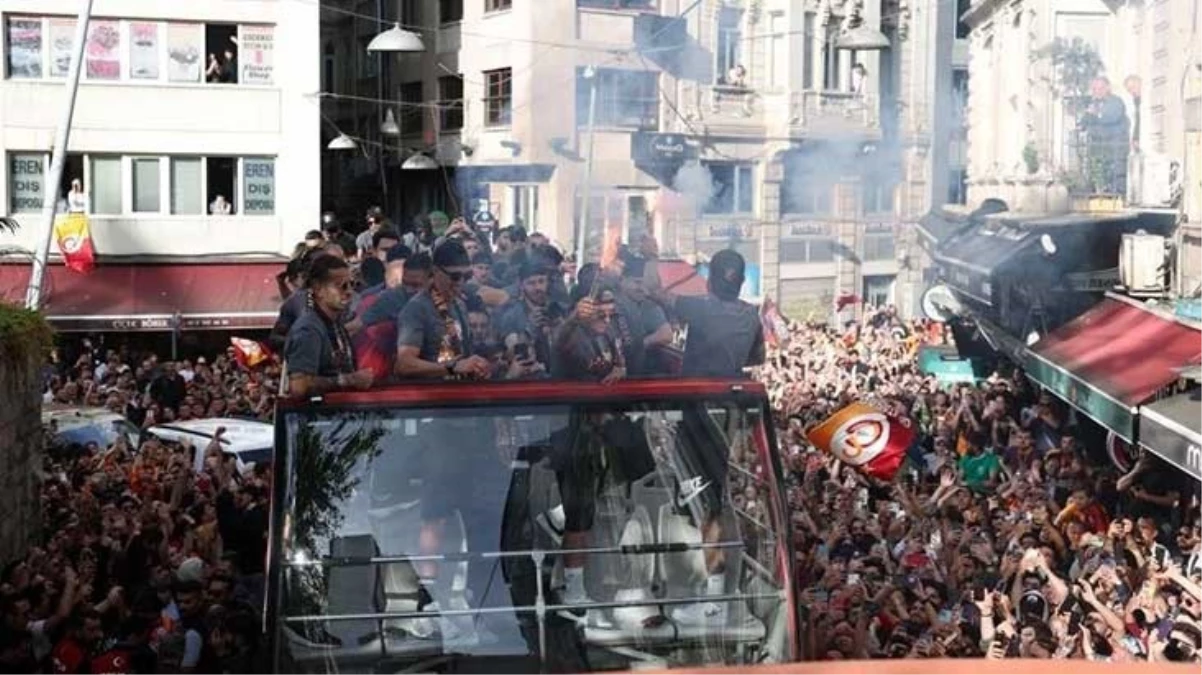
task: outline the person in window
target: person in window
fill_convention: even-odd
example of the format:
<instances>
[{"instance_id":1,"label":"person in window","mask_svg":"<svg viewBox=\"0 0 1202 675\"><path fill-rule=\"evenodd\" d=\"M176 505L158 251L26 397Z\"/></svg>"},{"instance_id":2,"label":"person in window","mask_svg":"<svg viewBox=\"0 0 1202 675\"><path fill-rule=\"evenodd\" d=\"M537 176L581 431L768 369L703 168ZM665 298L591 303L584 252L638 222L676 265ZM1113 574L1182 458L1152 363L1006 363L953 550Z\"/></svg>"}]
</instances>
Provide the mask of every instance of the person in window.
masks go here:
<instances>
[{"instance_id":1,"label":"person in window","mask_svg":"<svg viewBox=\"0 0 1202 675\"><path fill-rule=\"evenodd\" d=\"M86 212L88 203L87 194L83 191L81 179L76 178L71 181L70 191L67 196L67 210L71 213L82 213Z\"/></svg>"},{"instance_id":2,"label":"person in window","mask_svg":"<svg viewBox=\"0 0 1202 675\"><path fill-rule=\"evenodd\" d=\"M227 200L224 195L218 194L210 205L210 215L230 215L232 212L232 205Z\"/></svg>"},{"instance_id":3,"label":"person in window","mask_svg":"<svg viewBox=\"0 0 1202 675\"><path fill-rule=\"evenodd\" d=\"M289 331L285 349L285 360L288 371L289 392L294 396L315 396L332 390L352 387L366 390L373 382L372 370L367 369L356 370L351 340L342 322L342 316L352 298L353 288L350 267L342 258L326 255L316 259L310 268L306 283L307 307Z\"/></svg>"},{"instance_id":4,"label":"person in window","mask_svg":"<svg viewBox=\"0 0 1202 675\"><path fill-rule=\"evenodd\" d=\"M866 94L867 76L867 69L862 63L857 63L852 67L851 78L851 89L854 94L861 97Z\"/></svg>"},{"instance_id":5,"label":"person in window","mask_svg":"<svg viewBox=\"0 0 1202 675\"><path fill-rule=\"evenodd\" d=\"M765 360L763 326L756 307L739 299L745 277L745 261L737 251L727 249L718 252L711 258L707 297L677 297L662 288L657 269L658 246L649 235L640 245L647 262L646 277L650 296L671 312L688 330L682 373L685 377L744 378L746 368L763 364ZM719 543L722 536L720 520L727 491L728 444L707 410L699 406L685 407L681 428L684 452L683 462L695 475L683 480L677 497L682 504L701 497L705 516L701 529L704 543ZM714 601L677 607L672 613L673 619L681 623L721 623L725 621L727 606ZM704 552L709 575L705 589L706 596L722 595L725 590L725 558L721 549L713 548Z\"/></svg>"},{"instance_id":6,"label":"person in window","mask_svg":"<svg viewBox=\"0 0 1202 675\"><path fill-rule=\"evenodd\" d=\"M433 279L430 288L411 299L405 306L398 321L397 376L416 379L439 379L449 377L485 379L491 375L491 367L487 360L472 354L470 333L468 329L466 306L462 297L463 284L471 277L470 259L460 242L446 241L435 250L433 256Z\"/></svg>"},{"instance_id":7,"label":"person in window","mask_svg":"<svg viewBox=\"0 0 1202 675\"><path fill-rule=\"evenodd\" d=\"M1106 193L1125 194L1127 159L1130 148L1130 124L1123 101L1112 92L1109 80L1104 77L1097 77L1091 84L1091 103L1080 119L1080 126L1086 131L1089 153L1089 166L1095 190Z\"/></svg>"}]
</instances>

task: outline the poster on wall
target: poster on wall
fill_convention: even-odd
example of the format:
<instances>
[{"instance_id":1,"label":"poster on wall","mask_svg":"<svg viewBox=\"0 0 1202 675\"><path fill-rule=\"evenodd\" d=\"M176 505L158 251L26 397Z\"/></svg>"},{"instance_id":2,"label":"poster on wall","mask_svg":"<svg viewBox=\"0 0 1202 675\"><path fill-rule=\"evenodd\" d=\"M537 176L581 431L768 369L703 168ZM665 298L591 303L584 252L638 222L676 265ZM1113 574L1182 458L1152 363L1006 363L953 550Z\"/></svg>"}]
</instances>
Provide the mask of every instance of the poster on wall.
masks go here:
<instances>
[{"instance_id":1,"label":"poster on wall","mask_svg":"<svg viewBox=\"0 0 1202 675\"><path fill-rule=\"evenodd\" d=\"M245 84L272 84L273 78L274 26L258 26L244 25L239 28L240 35L239 39L241 72L239 82Z\"/></svg>"},{"instance_id":2,"label":"poster on wall","mask_svg":"<svg viewBox=\"0 0 1202 675\"><path fill-rule=\"evenodd\" d=\"M73 53L73 44L76 22L70 19L51 18L49 22L49 35L48 39L50 50L49 73L51 77L65 78L68 74Z\"/></svg>"},{"instance_id":3,"label":"poster on wall","mask_svg":"<svg viewBox=\"0 0 1202 675\"><path fill-rule=\"evenodd\" d=\"M168 24L167 31L168 60L167 65L169 82L201 82L204 46L204 27L199 24Z\"/></svg>"},{"instance_id":4,"label":"poster on wall","mask_svg":"<svg viewBox=\"0 0 1202 675\"><path fill-rule=\"evenodd\" d=\"M115 80L120 79L121 66L120 55L120 35L118 21L93 21L89 27L88 35L86 43L86 73L88 79L97 80Z\"/></svg>"},{"instance_id":5,"label":"poster on wall","mask_svg":"<svg viewBox=\"0 0 1202 675\"><path fill-rule=\"evenodd\" d=\"M129 74L131 79L142 79L155 80L159 79L159 24L150 22L131 22L129 26L130 44Z\"/></svg>"},{"instance_id":6,"label":"poster on wall","mask_svg":"<svg viewBox=\"0 0 1202 675\"><path fill-rule=\"evenodd\" d=\"M275 202L274 191L274 173L275 163L273 158L243 158L244 184L243 213L247 215L273 215Z\"/></svg>"},{"instance_id":7,"label":"poster on wall","mask_svg":"<svg viewBox=\"0 0 1202 675\"><path fill-rule=\"evenodd\" d=\"M8 73L10 78L41 78L43 74L42 55L42 19L10 18L7 25Z\"/></svg>"}]
</instances>

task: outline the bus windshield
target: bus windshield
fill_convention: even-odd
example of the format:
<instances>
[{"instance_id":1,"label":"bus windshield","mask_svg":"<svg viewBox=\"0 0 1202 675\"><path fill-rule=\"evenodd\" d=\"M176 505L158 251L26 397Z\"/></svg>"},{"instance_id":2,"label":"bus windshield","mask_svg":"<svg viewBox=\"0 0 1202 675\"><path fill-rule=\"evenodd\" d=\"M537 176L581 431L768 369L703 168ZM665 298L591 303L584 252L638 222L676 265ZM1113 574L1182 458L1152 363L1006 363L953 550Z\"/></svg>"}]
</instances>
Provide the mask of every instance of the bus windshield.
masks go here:
<instances>
[{"instance_id":1,"label":"bus windshield","mask_svg":"<svg viewBox=\"0 0 1202 675\"><path fill-rule=\"evenodd\" d=\"M363 408L305 407L280 414L283 439L279 461L269 618L277 672L406 672L426 668L499 673L508 659L518 672L586 672L638 668L786 662L796 658L795 628L780 470L765 423L766 408L753 397L649 401Z\"/></svg>"}]
</instances>

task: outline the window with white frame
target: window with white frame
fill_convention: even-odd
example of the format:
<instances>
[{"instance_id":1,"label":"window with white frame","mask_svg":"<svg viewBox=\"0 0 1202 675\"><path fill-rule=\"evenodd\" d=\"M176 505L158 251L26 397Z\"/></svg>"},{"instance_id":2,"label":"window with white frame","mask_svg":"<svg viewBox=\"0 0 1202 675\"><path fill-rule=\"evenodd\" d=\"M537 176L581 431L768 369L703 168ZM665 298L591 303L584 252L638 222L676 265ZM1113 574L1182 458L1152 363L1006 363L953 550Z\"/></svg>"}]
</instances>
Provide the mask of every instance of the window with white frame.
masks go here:
<instances>
[{"instance_id":1,"label":"window with white frame","mask_svg":"<svg viewBox=\"0 0 1202 675\"><path fill-rule=\"evenodd\" d=\"M158 82L269 85L274 82L274 25L197 23L96 18L90 22L86 38L82 77L89 82L118 81L136 83ZM61 79L67 76L74 50L73 45L76 21L73 17L7 16L5 26L6 74L9 79Z\"/></svg>"},{"instance_id":2,"label":"window with white frame","mask_svg":"<svg viewBox=\"0 0 1202 675\"><path fill-rule=\"evenodd\" d=\"M118 156L91 155L88 164L88 176L84 186L90 196L90 213L98 215L119 215L124 213L122 158Z\"/></svg>"},{"instance_id":3,"label":"window with white frame","mask_svg":"<svg viewBox=\"0 0 1202 675\"><path fill-rule=\"evenodd\" d=\"M704 210L705 214L749 214L754 212L754 164L723 162L701 162L710 172L713 187L711 197Z\"/></svg>"},{"instance_id":4,"label":"window with white frame","mask_svg":"<svg viewBox=\"0 0 1202 675\"><path fill-rule=\"evenodd\" d=\"M892 232L866 232L863 241L862 252L864 261L885 261L894 260L896 256L896 235Z\"/></svg>"},{"instance_id":5,"label":"window with white frame","mask_svg":"<svg viewBox=\"0 0 1202 675\"><path fill-rule=\"evenodd\" d=\"M717 32L717 44L715 52L715 81L719 83L734 86L745 86L745 82L737 82L732 79L732 74L736 67L742 66L741 54L743 10L735 7L723 7L719 12Z\"/></svg>"},{"instance_id":6,"label":"window with white frame","mask_svg":"<svg viewBox=\"0 0 1202 675\"><path fill-rule=\"evenodd\" d=\"M128 156L83 154L69 156L60 197L60 208L66 208L65 197L71 180L80 179L87 198L86 212L99 216L110 216L158 214L187 216L222 215L270 216L275 214L275 157ZM28 213L41 211L45 192L45 172L50 158L46 153L16 152L8 154L9 213Z\"/></svg>"},{"instance_id":7,"label":"window with white frame","mask_svg":"<svg viewBox=\"0 0 1202 675\"><path fill-rule=\"evenodd\" d=\"M170 182L171 200L169 208L172 215L203 215L205 211L203 180L203 159L198 157L178 157L170 159Z\"/></svg>"},{"instance_id":8,"label":"window with white frame","mask_svg":"<svg viewBox=\"0 0 1202 675\"><path fill-rule=\"evenodd\" d=\"M538 231L539 221L539 185L511 185L509 189L508 206L505 222L508 225L517 225L523 227L529 232Z\"/></svg>"},{"instance_id":9,"label":"window with white frame","mask_svg":"<svg viewBox=\"0 0 1202 675\"><path fill-rule=\"evenodd\" d=\"M894 209L894 199L896 184L892 179L886 179L868 178L861 186L861 193L863 212L868 214L879 213L892 213Z\"/></svg>"},{"instance_id":10,"label":"window with white frame","mask_svg":"<svg viewBox=\"0 0 1202 675\"><path fill-rule=\"evenodd\" d=\"M769 65L769 87L773 90L784 90L788 84L789 57L788 24L786 16L782 10L769 14L769 47L768 51L770 56Z\"/></svg>"},{"instance_id":11,"label":"window with white frame","mask_svg":"<svg viewBox=\"0 0 1202 675\"><path fill-rule=\"evenodd\" d=\"M132 205L134 213L159 213L162 209L161 174L160 159L156 157L136 157L131 159L131 172L133 195L133 201Z\"/></svg>"}]
</instances>

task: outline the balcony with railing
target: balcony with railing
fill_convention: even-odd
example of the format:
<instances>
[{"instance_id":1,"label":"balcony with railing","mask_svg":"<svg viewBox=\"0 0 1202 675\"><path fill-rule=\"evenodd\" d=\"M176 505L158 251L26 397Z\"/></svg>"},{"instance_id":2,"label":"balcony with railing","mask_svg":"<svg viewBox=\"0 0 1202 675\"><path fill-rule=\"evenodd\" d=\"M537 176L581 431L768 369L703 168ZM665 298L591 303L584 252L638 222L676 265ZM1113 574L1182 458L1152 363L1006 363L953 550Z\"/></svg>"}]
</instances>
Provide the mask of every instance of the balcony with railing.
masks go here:
<instances>
[{"instance_id":1,"label":"balcony with railing","mask_svg":"<svg viewBox=\"0 0 1202 675\"><path fill-rule=\"evenodd\" d=\"M881 136L879 107L876 98L859 92L806 90L792 93L790 99L788 127L790 132L804 135L823 134L835 134L840 135L855 134L871 138Z\"/></svg>"}]
</instances>

